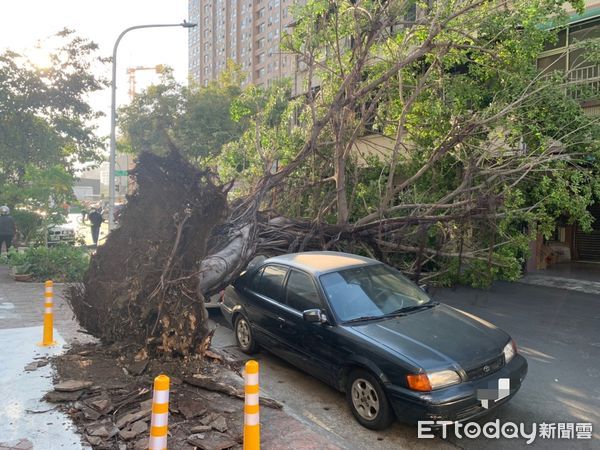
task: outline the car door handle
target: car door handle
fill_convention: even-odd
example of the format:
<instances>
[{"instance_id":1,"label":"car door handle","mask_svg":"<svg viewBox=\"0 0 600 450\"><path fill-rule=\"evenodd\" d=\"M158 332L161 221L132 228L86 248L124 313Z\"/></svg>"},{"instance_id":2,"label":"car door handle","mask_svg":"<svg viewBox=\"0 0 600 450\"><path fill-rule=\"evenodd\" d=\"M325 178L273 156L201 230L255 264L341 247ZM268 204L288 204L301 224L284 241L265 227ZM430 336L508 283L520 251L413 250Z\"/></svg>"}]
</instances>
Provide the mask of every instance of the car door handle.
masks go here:
<instances>
[{"instance_id":1,"label":"car door handle","mask_svg":"<svg viewBox=\"0 0 600 450\"><path fill-rule=\"evenodd\" d=\"M283 325L286 324L286 320L282 317L278 316L277 319L277 321L281 324L279 325Z\"/></svg>"}]
</instances>

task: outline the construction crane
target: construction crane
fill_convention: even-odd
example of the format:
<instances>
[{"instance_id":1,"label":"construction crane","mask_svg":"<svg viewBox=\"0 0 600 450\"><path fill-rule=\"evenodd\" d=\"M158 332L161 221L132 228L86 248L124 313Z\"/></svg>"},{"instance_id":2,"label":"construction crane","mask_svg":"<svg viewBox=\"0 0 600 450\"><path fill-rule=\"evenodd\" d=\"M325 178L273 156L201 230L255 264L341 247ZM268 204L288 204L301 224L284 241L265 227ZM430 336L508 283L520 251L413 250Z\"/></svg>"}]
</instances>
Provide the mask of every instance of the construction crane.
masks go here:
<instances>
[{"instance_id":1,"label":"construction crane","mask_svg":"<svg viewBox=\"0 0 600 450\"><path fill-rule=\"evenodd\" d=\"M129 77L129 94L130 100L134 100L133 99L136 93L136 80L135 76L137 71L142 71L151 70L155 71L158 75L164 71L164 65L157 65L151 67L143 66L139 66L127 68L127 73Z\"/></svg>"}]
</instances>

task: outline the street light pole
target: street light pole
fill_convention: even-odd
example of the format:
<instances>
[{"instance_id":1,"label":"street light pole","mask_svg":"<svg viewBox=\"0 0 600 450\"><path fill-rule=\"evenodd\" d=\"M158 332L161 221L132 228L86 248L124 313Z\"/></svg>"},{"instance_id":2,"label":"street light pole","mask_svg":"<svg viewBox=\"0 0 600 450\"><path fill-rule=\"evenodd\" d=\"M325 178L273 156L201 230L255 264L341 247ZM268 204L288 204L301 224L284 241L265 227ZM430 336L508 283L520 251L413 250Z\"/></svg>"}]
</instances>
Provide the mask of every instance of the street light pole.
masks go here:
<instances>
[{"instance_id":1,"label":"street light pole","mask_svg":"<svg viewBox=\"0 0 600 450\"><path fill-rule=\"evenodd\" d=\"M116 77L117 55L118 45L125 34L132 30L144 28L152 28L175 27L191 28L197 26L197 24L184 21L182 23L170 24L152 24L132 26L122 31L115 42L113 49L112 64L111 99L111 117L110 140L109 171L109 231L114 230L114 216L115 194L115 173L116 151Z\"/></svg>"}]
</instances>

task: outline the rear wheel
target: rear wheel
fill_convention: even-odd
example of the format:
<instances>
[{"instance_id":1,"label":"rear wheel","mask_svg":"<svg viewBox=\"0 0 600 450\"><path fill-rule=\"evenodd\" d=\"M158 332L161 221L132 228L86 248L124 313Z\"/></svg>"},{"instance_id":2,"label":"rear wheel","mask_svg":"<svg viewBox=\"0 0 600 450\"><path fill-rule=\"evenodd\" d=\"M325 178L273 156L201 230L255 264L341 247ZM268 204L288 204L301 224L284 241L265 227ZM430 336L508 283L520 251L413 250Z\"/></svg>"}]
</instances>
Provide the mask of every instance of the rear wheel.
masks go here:
<instances>
[{"instance_id":1,"label":"rear wheel","mask_svg":"<svg viewBox=\"0 0 600 450\"><path fill-rule=\"evenodd\" d=\"M369 372L362 369L356 369L349 374L346 389L346 398L353 414L360 424L370 429L377 430L381 430L390 426L394 419L394 415L388 400L379 381Z\"/></svg>"},{"instance_id":2,"label":"rear wheel","mask_svg":"<svg viewBox=\"0 0 600 450\"><path fill-rule=\"evenodd\" d=\"M235 320L234 329L235 333L236 341L238 345L243 352L247 354L251 354L255 353L258 349L258 345L255 340L249 321L243 315L239 314Z\"/></svg>"}]
</instances>

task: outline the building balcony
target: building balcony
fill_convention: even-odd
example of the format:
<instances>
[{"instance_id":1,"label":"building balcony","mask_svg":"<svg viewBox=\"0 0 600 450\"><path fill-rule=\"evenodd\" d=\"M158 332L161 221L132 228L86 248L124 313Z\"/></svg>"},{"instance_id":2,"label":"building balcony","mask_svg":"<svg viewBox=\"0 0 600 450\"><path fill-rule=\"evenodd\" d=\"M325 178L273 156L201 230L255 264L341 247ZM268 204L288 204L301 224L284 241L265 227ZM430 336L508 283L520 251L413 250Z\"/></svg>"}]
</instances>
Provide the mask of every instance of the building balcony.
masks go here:
<instances>
[{"instance_id":1,"label":"building balcony","mask_svg":"<svg viewBox=\"0 0 600 450\"><path fill-rule=\"evenodd\" d=\"M571 70L568 77L568 84L572 87L570 91L574 98L583 102L600 99L600 64L593 64Z\"/></svg>"}]
</instances>

